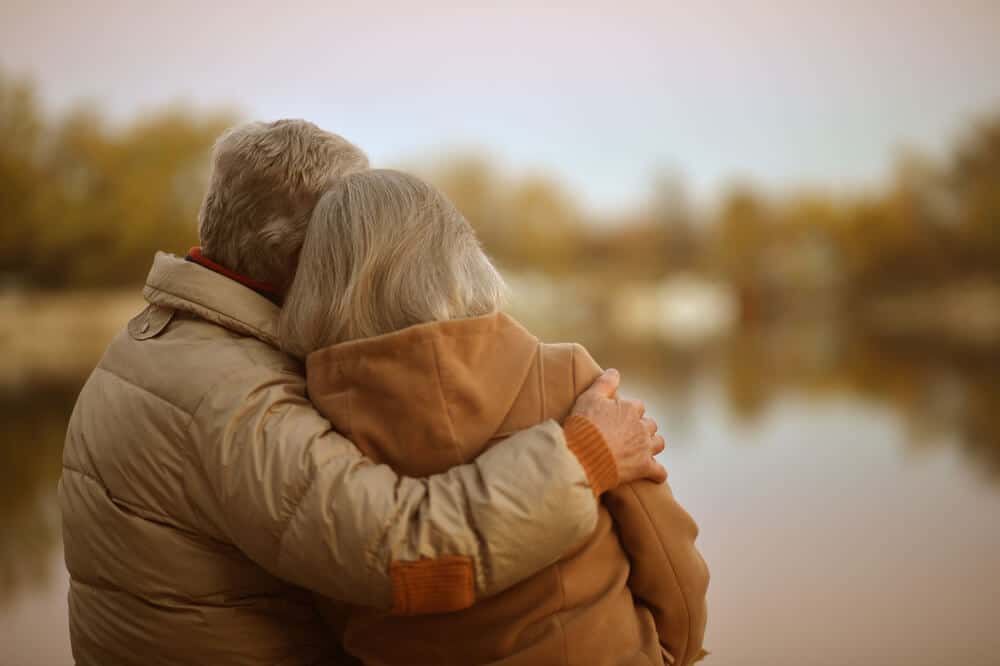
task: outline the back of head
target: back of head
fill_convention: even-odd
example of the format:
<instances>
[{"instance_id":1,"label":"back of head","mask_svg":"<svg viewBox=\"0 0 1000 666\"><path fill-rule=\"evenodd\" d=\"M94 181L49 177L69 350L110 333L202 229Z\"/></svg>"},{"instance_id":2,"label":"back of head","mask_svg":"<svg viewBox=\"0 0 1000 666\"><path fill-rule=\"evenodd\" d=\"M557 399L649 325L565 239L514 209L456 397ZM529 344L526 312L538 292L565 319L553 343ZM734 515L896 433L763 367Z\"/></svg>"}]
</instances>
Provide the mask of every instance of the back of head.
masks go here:
<instances>
[{"instance_id":1,"label":"back of head","mask_svg":"<svg viewBox=\"0 0 1000 666\"><path fill-rule=\"evenodd\" d=\"M485 315L499 310L506 293L504 282L483 251L470 225L441 192L414 176L394 170L368 170L339 179L317 204L303 244L298 270L282 310L279 333L283 349L302 358L316 349L346 341L389 333L414 324Z\"/></svg>"},{"instance_id":2,"label":"back of head","mask_svg":"<svg viewBox=\"0 0 1000 666\"><path fill-rule=\"evenodd\" d=\"M362 151L341 137L304 120L280 120L272 123L250 122L227 130L215 143L210 184L199 214L199 230L203 254L224 266L261 282L270 283L280 291L286 290L294 276L296 260L312 210L322 193L338 178L368 168L368 159Z\"/></svg>"}]
</instances>

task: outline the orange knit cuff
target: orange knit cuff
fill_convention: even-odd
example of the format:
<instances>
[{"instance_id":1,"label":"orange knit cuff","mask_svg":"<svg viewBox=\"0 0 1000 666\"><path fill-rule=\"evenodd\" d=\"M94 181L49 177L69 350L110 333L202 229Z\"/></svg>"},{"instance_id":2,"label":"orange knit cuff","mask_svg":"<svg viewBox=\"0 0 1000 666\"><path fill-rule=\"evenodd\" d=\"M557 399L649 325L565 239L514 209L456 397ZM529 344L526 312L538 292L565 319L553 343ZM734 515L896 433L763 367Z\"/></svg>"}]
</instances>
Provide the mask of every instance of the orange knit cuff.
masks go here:
<instances>
[{"instance_id":1,"label":"orange knit cuff","mask_svg":"<svg viewBox=\"0 0 1000 666\"><path fill-rule=\"evenodd\" d=\"M601 432L589 419L580 415L571 415L563 424L564 435L569 448L577 457L585 472L595 497L599 497L604 492L618 486L618 471L616 462Z\"/></svg>"},{"instance_id":2,"label":"orange knit cuff","mask_svg":"<svg viewBox=\"0 0 1000 666\"><path fill-rule=\"evenodd\" d=\"M392 562L390 566L394 603L391 613L395 615L418 615L453 612L470 607L475 601L474 574L471 558L464 556L446 556L434 559L426 559L410 562Z\"/></svg>"}]
</instances>

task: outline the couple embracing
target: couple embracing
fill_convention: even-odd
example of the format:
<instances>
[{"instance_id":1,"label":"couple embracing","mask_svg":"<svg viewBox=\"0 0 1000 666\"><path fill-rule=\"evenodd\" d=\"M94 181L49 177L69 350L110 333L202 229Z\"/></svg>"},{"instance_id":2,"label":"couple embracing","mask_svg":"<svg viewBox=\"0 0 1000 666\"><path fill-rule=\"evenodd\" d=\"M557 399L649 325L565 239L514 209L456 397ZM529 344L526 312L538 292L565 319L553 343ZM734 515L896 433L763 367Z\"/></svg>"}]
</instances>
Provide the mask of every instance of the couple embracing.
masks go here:
<instances>
[{"instance_id":1,"label":"couple embracing","mask_svg":"<svg viewBox=\"0 0 1000 666\"><path fill-rule=\"evenodd\" d=\"M148 306L116 337L81 391L68 428L59 496L70 588L70 631L77 664L251 664L520 665L689 664L701 657L708 570L694 545L697 528L666 486L664 469L653 459L664 443L640 402L617 397L618 373L603 372L581 345L543 343L501 310L507 289L466 221L442 193L409 173L369 168L365 155L350 143L305 121L242 124L219 137L199 222L201 244L184 258L157 254L144 290Z\"/></svg>"}]
</instances>

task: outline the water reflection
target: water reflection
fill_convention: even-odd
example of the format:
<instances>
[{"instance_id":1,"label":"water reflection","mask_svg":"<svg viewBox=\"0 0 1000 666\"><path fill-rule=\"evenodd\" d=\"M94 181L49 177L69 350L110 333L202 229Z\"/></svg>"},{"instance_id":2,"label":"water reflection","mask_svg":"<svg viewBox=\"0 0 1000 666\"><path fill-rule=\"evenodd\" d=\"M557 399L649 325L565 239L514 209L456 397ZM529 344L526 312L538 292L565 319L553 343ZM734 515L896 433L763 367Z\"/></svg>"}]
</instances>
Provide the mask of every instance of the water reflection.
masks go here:
<instances>
[{"instance_id":1,"label":"water reflection","mask_svg":"<svg viewBox=\"0 0 1000 666\"><path fill-rule=\"evenodd\" d=\"M1000 353L1000 349L968 349L953 347L942 341L933 346L877 336L863 331L849 332L836 322L800 322L795 325L753 328L694 350L682 350L655 342L597 341L590 346L602 363L627 369L630 376L655 385L669 397L671 417L689 420L694 383L707 376L720 375L727 406L739 423L754 424L782 397L793 395L815 401L845 397L892 408L905 424L907 449L915 452L947 442L958 447L974 472L1000 484Z\"/></svg>"},{"instance_id":2,"label":"water reflection","mask_svg":"<svg viewBox=\"0 0 1000 666\"><path fill-rule=\"evenodd\" d=\"M59 518L54 499L56 485L60 474L62 449L66 426L80 382L66 382L61 384L25 385L4 388L0 394L0 420L3 424L3 436L0 440L0 518L0 606L20 592L27 593L46 582L51 572L50 555L60 542Z\"/></svg>"}]
</instances>

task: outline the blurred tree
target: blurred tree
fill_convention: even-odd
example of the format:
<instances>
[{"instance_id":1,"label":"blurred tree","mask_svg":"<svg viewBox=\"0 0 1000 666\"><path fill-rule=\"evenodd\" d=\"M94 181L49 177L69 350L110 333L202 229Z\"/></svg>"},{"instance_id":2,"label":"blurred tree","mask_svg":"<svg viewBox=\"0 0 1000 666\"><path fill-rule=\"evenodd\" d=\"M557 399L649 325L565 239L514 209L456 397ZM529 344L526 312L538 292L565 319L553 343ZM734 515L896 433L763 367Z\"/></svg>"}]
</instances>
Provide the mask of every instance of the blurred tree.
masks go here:
<instances>
[{"instance_id":1,"label":"blurred tree","mask_svg":"<svg viewBox=\"0 0 1000 666\"><path fill-rule=\"evenodd\" d=\"M653 224L663 228L662 256L661 261L665 263L664 272L689 271L698 268L702 251L702 237L698 230L687 184L681 172L674 170L661 170L655 178L653 192L649 206L649 216Z\"/></svg>"},{"instance_id":2,"label":"blurred tree","mask_svg":"<svg viewBox=\"0 0 1000 666\"><path fill-rule=\"evenodd\" d=\"M853 302L986 274L1000 280L1000 115L977 124L957 143L948 163L941 165L913 152L903 154L888 186L858 194L814 192L767 197L750 185L731 186L705 221L695 219L683 178L676 172L661 173L654 181L653 197L634 214L609 220L615 224L589 224L573 196L555 180L538 174L513 179L497 170L489 159L471 154L446 159L430 170L430 179L445 191L473 224L486 248L502 266L563 276L574 273L636 281L660 280L674 270L710 271L734 285L748 318L765 318L779 300L807 299L803 286L834 286ZM207 175L208 153L215 136L235 119L230 113L196 113L174 106L121 125L109 126L99 108L78 105L56 118L46 114L31 83L0 74L0 280L50 287L93 286L141 280L156 249L181 252L196 241L196 217Z\"/></svg>"},{"instance_id":3,"label":"blurred tree","mask_svg":"<svg viewBox=\"0 0 1000 666\"><path fill-rule=\"evenodd\" d=\"M506 222L505 230L513 242L510 248L512 264L519 266L535 268L554 274L566 274L575 268L581 237L585 232L581 220L581 215L574 205L570 196L553 180L539 175L529 176L514 184L513 188L504 199L503 209Z\"/></svg>"},{"instance_id":4,"label":"blurred tree","mask_svg":"<svg viewBox=\"0 0 1000 666\"><path fill-rule=\"evenodd\" d=\"M731 188L723 197L716 219L715 240L716 266L737 284L748 284L757 280L760 273L764 251L768 243L773 216L767 201L749 186L739 185Z\"/></svg>"},{"instance_id":5,"label":"blurred tree","mask_svg":"<svg viewBox=\"0 0 1000 666\"><path fill-rule=\"evenodd\" d=\"M959 221L969 257L985 270L992 272L994 276L1000 276L1000 113L979 123L960 140L953 154L950 166L949 183L954 191L957 202Z\"/></svg>"},{"instance_id":6,"label":"blurred tree","mask_svg":"<svg viewBox=\"0 0 1000 666\"><path fill-rule=\"evenodd\" d=\"M66 425L80 385L40 384L19 385L16 391L0 390L0 421L3 425L3 436L0 440L0 516L4 528L0 531L0 604L8 600L13 594L38 582L51 572L48 556L59 542L60 528L58 510L51 499L62 469L62 448Z\"/></svg>"},{"instance_id":7,"label":"blurred tree","mask_svg":"<svg viewBox=\"0 0 1000 666\"><path fill-rule=\"evenodd\" d=\"M712 259L711 264L718 273L733 285L737 292L742 317L746 321L758 319L764 315L763 307L766 300L763 295L765 258L771 239L773 216L770 205L762 196L746 185L735 185L725 194L716 215L711 244Z\"/></svg>"},{"instance_id":8,"label":"blurred tree","mask_svg":"<svg viewBox=\"0 0 1000 666\"><path fill-rule=\"evenodd\" d=\"M44 130L38 101L34 88L28 82L9 79L0 75L0 210L2 214L0 221L0 274L23 272L29 262L24 253L33 240L32 236L39 223L40 215L38 208L43 182L39 168L39 157Z\"/></svg>"},{"instance_id":9,"label":"blurred tree","mask_svg":"<svg viewBox=\"0 0 1000 666\"><path fill-rule=\"evenodd\" d=\"M496 172L484 158L472 156L459 156L440 163L430 171L429 179L446 194L472 224L485 248L502 266L518 269L535 270L564 275L574 267L585 231L580 213L569 196L558 183L544 176L534 175L511 182Z\"/></svg>"},{"instance_id":10,"label":"blurred tree","mask_svg":"<svg viewBox=\"0 0 1000 666\"><path fill-rule=\"evenodd\" d=\"M623 280L642 281L659 281L676 272L705 270L705 235L696 218L685 181L677 171L663 170L656 175L649 198L636 212L584 227L584 232L577 270L600 278L600 284L611 290L610 297Z\"/></svg>"},{"instance_id":11,"label":"blurred tree","mask_svg":"<svg viewBox=\"0 0 1000 666\"><path fill-rule=\"evenodd\" d=\"M476 230L478 237L490 255L502 262L508 261L514 254L512 238L505 228L504 210L501 198L504 188L499 175L487 159L481 155L455 155L429 168L428 179L444 192Z\"/></svg>"},{"instance_id":12,"label":"blurred tree","mask_svg":"<svg viewBox=\"0 0 1000 666\"><path fill-rule=\"evenodd\" d=\"M0 203L4 211L0 257L0 276L27 284L54 287L107 285L142 279L156 249L182 252L197 241L196 216L207 178L208 156L215 137L235 120L231 113L197 114L178 108L153 113L121 128L108 128L98 109L79 105L54 121L43 116L32 86L0 76Z\"/></svg>"}]
</instances>

